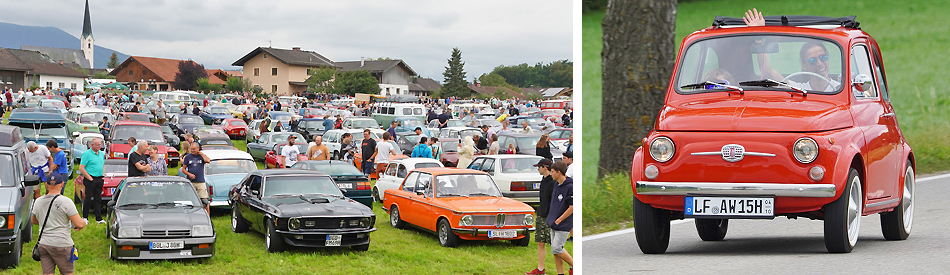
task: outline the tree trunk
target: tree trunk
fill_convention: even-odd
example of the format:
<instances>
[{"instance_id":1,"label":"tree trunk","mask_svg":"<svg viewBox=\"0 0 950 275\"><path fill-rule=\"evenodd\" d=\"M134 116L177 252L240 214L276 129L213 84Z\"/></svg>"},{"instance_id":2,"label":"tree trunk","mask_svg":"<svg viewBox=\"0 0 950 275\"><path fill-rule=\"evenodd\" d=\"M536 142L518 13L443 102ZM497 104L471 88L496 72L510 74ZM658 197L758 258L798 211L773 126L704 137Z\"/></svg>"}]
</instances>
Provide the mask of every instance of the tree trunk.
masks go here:
<instances>
[{"instance_id":1,"label":"tree trunk","mask_svg":"<svg viewBox=\"0 0 950 275\"><path fill-rule=\"evenodd\" d=\"M677 0L610 0L608 4L603 22L603 93L601 129L600 167L599 176L612 172L627 171L630 167L635 150L642 145L642 139L654 128L656 116L663 105L666 90L673 70L675 57L674 31Z\"/></svg>"}]
</instances>

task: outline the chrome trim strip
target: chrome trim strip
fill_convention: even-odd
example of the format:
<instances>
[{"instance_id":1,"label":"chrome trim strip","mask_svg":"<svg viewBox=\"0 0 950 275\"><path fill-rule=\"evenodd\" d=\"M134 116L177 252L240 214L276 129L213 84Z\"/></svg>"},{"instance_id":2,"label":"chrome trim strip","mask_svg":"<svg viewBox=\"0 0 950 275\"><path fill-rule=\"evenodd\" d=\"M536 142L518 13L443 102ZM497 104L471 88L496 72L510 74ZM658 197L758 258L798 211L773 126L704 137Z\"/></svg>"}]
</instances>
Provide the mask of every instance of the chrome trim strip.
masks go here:
<instances>
[{"instance_id":1,"label":"chrome trim strip","mask_svg":"<svg viewBox=\"0 0 950 275\"><path fill-rule=\"evenodd\" d=\"M771 195L779 197L834 197L836 194L836 188L834 184L804 184L760 183L736 183L714 182L660 182L636 181L636 188L637 194L646 195L684 195L695 194L718 195Z\"/></svg>"},{"instance_id":2,"label":"chrome trim strip","mask_svg":"<svg viewBox=\"0 0 950 275\"><path fill-rule=\"evenodd\" d=\"M691 153L691 155L698 156L716 155L721 155L721 152L717 151L715 152L701 152Z\"/></svg>"},{"instance_id":3,"label":"chrome trim strip","mask_svg":"<svg viewBox=\"0 0 950 275\"><path fill-rule=\"evenodd\" d=\"M769 153L747 152L742 153L747 156L757 156L770 157L774 157L777 155ZM696 156L706 156L719 155L723 154L719 151L715 151L717 152L699 152L691 153L691 155Z\"/></svg>"},{"instance_id":4,"label":"chrome trim strip","mask_svg":"<svg viewBox=\"0 0 950 275\"><path fill-rule=\"evenodd\" d=\"M890 200L866 204L866 208L876 207L889 204L892 203L897 202L901 199L899 198L893 198L895 199L890 199Z\"/></svg>"}]
</instances>

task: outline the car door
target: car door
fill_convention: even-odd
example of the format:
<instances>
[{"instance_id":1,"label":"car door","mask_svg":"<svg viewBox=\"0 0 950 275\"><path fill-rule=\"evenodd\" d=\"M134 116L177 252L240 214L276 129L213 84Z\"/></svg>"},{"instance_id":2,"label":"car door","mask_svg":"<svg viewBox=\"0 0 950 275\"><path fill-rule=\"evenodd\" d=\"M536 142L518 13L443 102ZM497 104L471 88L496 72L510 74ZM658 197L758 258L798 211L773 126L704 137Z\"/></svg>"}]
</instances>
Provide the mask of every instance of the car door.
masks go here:
<instances>
[{"instance_id":1,"label":"car door","mask_svg":"<svg viewBox=\"0 0 950 275\"><path fill-rule=\"evenodd\" d=\"M424 208L424 196L416 194L417 188L423 185L419 181L422 172L411 172L406 178L403 185L403 190L408 192L408 199L405 206L405 210L401 210L402 214L400 215L405 221L415 225L426 227L420 222L424 219L420 216L428 215ZM425 191L423 189L417 189L419 190Z\"/></svg>"},{"instance_id":2,"label":"car door","mask_svg":"<svg viewBox=\"0 0 950 275\"><path fill-rule=\"evenodd\" d=\"M403 181L403 178L396 177L396 171L399 165L389 165L382 175L380 175L380 179L378 179L376 183L378 195L383 199L383 195L387 189L398 189L400 185Z\"/></svg>"},{"instance_id":3,"label":"car door","mask_svg":"<svg viewBox=\"0 0 950 275\"><path fill-rule=\"evenodd\" d=\"M485 160L485 158L477 158L471 162L467 168L466 166L467 169L480 170L482 169L480 169L482 165Z\"/></svg>"},{"instance_id":4,"label":"car door","mask_svg":"<svg viewBox=\"0 0 950 275\"><path fill-rule=\"evenodd\" d=\"M882 98L874 81L874 75L870 60L870 55L866 44L857 44L851 48L851 83L862 84L863 88L858 88L856 84L846 88L850 90L855 99L852 109L856 112L854 116L856 123L862 130L866 144L863 150L867 174L866 193L867 204L900 199L895 197L896 187L901 171L901 140L896 124L896 116L891 107Z\"/></svg>"},{"instance_id":5,"label":"car door","mask_svg":"<svg viewBox=\"0 0 950 275\"><path fill-rule=\"evenodd\" d=\"M264 208L264 204L261 198L264 189L263 184L264 179L261 176L256 175L249 177L249 178L247 191L243 197L245 199L245 203L240 207L243 207L242 211L242 215L251 225L251 227L261 232L265 232L266 228L265 227L264 217L265 213ZM253 193L257 190L257 194Z\"/></svg>"},{"instance_id":6,"label":"car door","mask_svg":"<svg viewBox=\"0 0 950 275\"><path fill-rule=\"evenodd\" d=\"M417 224L434 231L437 226L438 213L439 209L435 207L437 198L435 198L434 193L433 175L428 173L420 173L417 183L416 190L423 190L423 196L415 195L418 196L418 204L416 208L420 211Z\"/></svg>"},{"instance_id":7,"label":"car door","mask_svg":"<svg viewBox=\"0 0 950 275\"><path fill-rule=\"evenodd\" d=\"M875 79L876 85L881 96L886 113L896 113L891 103L885 73L879 47L875 43L871 48L872 60L872 64L874 68ZM904 142L903 135L899 127L896 115L893 115L890 120L885 121L889 129L889 133L896 135L892 138L897 144L897 149L898 163L896 168L898 172L898 180L903 175L903 171L906 159L904 157L903 146ZM902 184L898 183L893 185L894 190L890 193L892 197L901 195L901 190Z\"/></svg>"}]
</instances>

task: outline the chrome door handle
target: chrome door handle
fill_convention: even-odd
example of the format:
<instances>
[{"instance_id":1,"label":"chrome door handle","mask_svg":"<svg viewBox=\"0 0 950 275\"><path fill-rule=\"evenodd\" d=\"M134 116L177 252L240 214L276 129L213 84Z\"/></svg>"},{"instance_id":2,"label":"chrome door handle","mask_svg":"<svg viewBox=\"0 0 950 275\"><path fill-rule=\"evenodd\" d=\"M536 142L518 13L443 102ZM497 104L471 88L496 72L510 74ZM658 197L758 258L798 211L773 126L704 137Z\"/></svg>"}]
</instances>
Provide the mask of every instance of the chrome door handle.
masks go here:
<instances>
[{"instance_id":1,"label":"chrome door handle","mask_svg":"<svg viewBox=\"0 0 950 275\"><path fill-rule=\"evenodd\" d=\"M895 113L886 113L882 115L880 116L882 117L894 117L895 115Z\"/></svg>"}]
</instances>

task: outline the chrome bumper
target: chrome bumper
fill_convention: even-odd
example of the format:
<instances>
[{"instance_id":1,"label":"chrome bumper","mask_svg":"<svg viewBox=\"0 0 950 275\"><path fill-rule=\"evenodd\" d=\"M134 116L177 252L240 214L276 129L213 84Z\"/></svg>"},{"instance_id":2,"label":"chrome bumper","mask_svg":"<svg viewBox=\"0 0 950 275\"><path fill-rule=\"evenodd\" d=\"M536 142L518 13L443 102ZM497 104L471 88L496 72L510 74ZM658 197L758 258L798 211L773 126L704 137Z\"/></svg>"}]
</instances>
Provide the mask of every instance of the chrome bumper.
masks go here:
<instances>
[{"instance_id":1,"label":"chrome bumper","mask_svg":"<svg viewBox=\"0 0 950 275\"><path fill-rule=\"evenodd\" d=\"M790 184L768 183L727 183L705 182L659 182L637 181L636 186L637 194L648 195L688 195L693 194L716 195L770 195L778 197L834 197L836 193L836 187L832 184Z\"/></svg>"}]
</instances>

